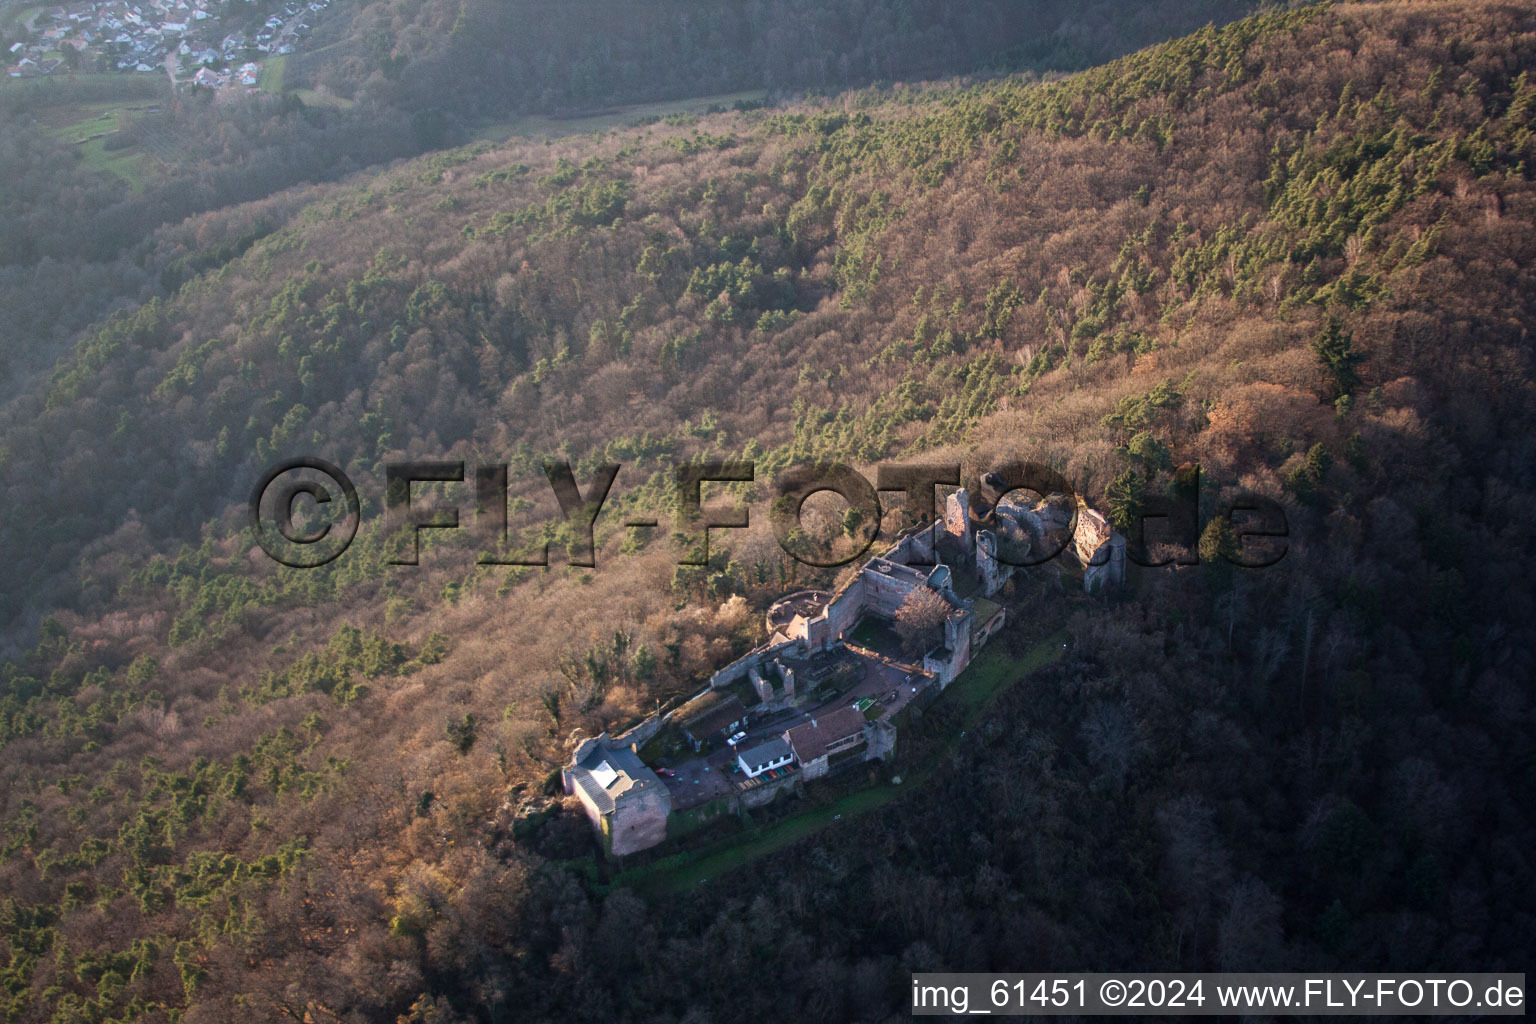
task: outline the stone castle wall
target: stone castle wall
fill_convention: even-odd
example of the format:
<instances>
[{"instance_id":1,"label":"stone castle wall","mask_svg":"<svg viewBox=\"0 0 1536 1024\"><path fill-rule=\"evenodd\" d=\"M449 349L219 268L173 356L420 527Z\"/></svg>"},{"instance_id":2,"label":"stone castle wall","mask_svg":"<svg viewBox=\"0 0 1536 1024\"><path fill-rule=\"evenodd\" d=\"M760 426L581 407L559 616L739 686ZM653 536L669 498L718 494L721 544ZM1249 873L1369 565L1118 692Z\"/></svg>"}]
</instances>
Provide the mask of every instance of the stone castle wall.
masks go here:
<instances>
[{"instance_id":1,"label":"stone castle wall","mask_svg":"<svg viewBox=\"0 0 1536 1024\"><path fill-rule=\"evenodd\" d=\"M756 808L770 803L784 791L796 789L800 783L802 773L792 773L784 777L738 793L732 799L732 810Z\"/></svg>"},{"instance_id":2,"label":"stone castle wall","mask_svg":"<svg viewBox=\"0 0 1536 1024\"><path fill-rule=\"evenodd\" d=\"M883 573L874 568L865 568L861 574L864 585L864 601L861 607L886 618L894 618L896 612L916 587L910 581Z\"/></svg>"},{"instance_id":3,"label":"stone castle wall","mask_svg":"<svg viewBox=\"0 0 1536 1024\"><path fill-rule=\"evenodd\" d=\"M613 743L617 746L642 746L657 734L670 719L673 714L670 710L663 714L650 716L626 732L613 738Z\"/></svg>"},{"instance_id":4,"label":"stone castle wall","mask_svg":"<svg viewBox=\"0 0 1536 1024\"><path fill-rule=\"evenodd\" d=\"M622 856L648 848L666 840L667 819L671 809L670 797L664 786L626 794L618 803L609 820L608 832L609 850L613 856Z\"/></svg>"}]
</instances>

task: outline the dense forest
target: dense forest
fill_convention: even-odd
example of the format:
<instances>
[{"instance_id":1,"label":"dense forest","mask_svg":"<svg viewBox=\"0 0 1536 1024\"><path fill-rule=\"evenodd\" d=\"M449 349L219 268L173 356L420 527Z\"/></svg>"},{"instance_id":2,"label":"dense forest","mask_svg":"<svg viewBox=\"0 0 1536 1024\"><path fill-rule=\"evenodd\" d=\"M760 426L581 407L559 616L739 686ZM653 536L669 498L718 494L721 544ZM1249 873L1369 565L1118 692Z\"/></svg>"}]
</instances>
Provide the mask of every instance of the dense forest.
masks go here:
<instances>
[{"instance_id":1,"label":"dense forest","mask_svg":"<svg viewBox=\"0 0 1536 1024\"><path fill-rule=\"evenodd\" d=\"M351 8L354 17L328 27L340 51L320 51L312 75L344 96L362 92L381 101L476 114L489 110L563 112L653 99L752 90L834 90L861 83L923 80L960 72L1076 70L1213 21L1222 24L1259 6L1251 0L1181 0L1155 4L1104 1L1090 6L1062 0L988 0L960 5L934 0L858 0L829 4L800 0L727 0L702 6L685 0L598 0L560 5L514 0L365 0Z\"/></svg>"},{"instance_id":2,"label":"dense forest","mask_svg":"<svg viewBox=\"0 0 1536 1024\"><path fill-rule=\"evenodd\" d=\"M273 196L298 183L333 179L360 168L419 153L423 147L395 113L381 110L340 111L306 107L297 101L266 97L243 103L216 103L211 95L185 91L172 96L164 79L103 75L86 85L51 81L7 85L0 93L0 261L0 394L27 383L30 371L46 368L80 330L116 308L131 307L174 292L188 268L160 259L160 240L179 237L187 217L211 211L243 224L247 236L257 236L265 213L246 216L240 204ZM151 111L127 117L114 133L122 146L152 135L173 158L155 160L141 189L81 164L72 145L41 128L53 111L124 94L140 98Z\"/></svg>"},{"instance_id":3,"label":"dense forest","mask_svg":"<svg viewBox=\"0 0 1536 1024\"><path fill-rule=\"evenodd\" d=\"M541 143L474 144L190 216L137 242L135 265L155 272L0 409L7 657L0 669L0 1008L13 1021L893 1020L905 1018L911 970L1521 970L1533 951L1532 591L1525 572L1536 465L1531 323L1536 293L1536 10L1512 0L1388 0L1279 9L1179 38L1053 82L1031 74L860 90ZM788 587L838 579L789 560L767 527L768 480L797 463L950 459L974 475L1016 457L1052 465L1125 528L1200 467L1204 531L1153 545L1175 564L1135 571L1125 592L1089 598L1042 571L1012 583L1001 649L1015 656L1061 637L1062 656L1004 691L969 728L942 697L873 786L919 762L934 768L877 808L685 888L657 884L659 861L611 865L551 782L574 737L633 722L763 637L762 610ZM470 531L423 531L421 566L389 565L403 539L383 530L384 463L409 459L509 464L511 548L551 547L551 569L478 564ZM319 570L284 569L254 547L244 500L264 468L304 453L342 465L362 491L364 519L351 550ZM674 466L702 458L755 459L758 482L718 487L753 510L751 529L714 533L707 565L683 567L671 525ZM1234 539L1210 513L1239 491L1266 495L1286 509L1288 553L1275 567L1243 572L1222 562ZM546 456L569 460L583 489L605 462L622 464L587 568L541 469ZM847 73L888 77L873 37ZM947 54L979 55L975 33L956 29ZM811 529L839 530L836 502L808 517ZM653 531L618 525L641 509L668 525ZM473 484L437 488L469 513Z\"/></svg>"},{"instance_id":4,"label":"dense forest","mask_svg":"<svg viewBox=\"0 0 1536 1024\"><path fill-rule=\"evenodd\" d=\"M0 83L0 289L0 395L23 386L81 329L112 310L166 296L182 281L187 267L159 261L154 231L207 211L230 210L305 183L337 180L365 168L468 140L480 130L530 112L556 113L745 90L782 97L890 79L1031 69L1041 72L1072 70L1252 9L1258 0L1109 0L1089 10L1054 0L977 5L962 19L949 4L881 1L842 5L645 3L532 4L449 0L340 0L317 19L315 38L285 60L287 87L279 94L238 95L170 86L160 75L62 75ZM147 148L145 181L137 187L83 165L70 139L48 129L60 111L128 97L140 100L114 127L109 149ZM226 5L229 28L258 28L272 4ZM238 248L261 234L265 222L256 216L228 244ZM0 21L0 47L11 40ZM812 45L795 26L810 26Z\"/></svg>"}]
</instances>

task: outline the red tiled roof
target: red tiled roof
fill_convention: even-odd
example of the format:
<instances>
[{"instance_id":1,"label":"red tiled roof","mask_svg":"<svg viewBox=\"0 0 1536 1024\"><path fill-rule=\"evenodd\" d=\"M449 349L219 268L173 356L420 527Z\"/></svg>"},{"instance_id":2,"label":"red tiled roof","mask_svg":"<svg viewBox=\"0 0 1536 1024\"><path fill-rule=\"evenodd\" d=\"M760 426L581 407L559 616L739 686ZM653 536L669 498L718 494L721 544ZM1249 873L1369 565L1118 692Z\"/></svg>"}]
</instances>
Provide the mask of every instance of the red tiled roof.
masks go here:
<instances>
[{"instance_id":1,"label":"red tiled roof","mask_svg":"<svg viewBox=\"0 0 1536 1024\"><path fill-rule=\"evenodd\" d=\"M843 707L826 713L814 715L813 719L787 731L786 736L799 761L803 763L814 760L824 755L829 747L856 734L862 734L866 719L862 712L853 707Z\"/></svg>"}]
</instances>

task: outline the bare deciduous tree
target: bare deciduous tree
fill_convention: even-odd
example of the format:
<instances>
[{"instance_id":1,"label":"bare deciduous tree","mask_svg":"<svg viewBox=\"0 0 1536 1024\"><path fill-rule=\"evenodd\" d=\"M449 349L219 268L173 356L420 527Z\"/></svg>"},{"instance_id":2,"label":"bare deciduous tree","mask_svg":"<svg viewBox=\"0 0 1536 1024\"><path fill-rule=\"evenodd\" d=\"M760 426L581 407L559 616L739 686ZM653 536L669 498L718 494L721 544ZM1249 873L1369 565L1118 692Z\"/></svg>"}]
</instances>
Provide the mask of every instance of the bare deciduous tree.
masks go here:
<instances>
[{"instance_id":1,"label":"bare deciduous tree","mask_svg":"<svg viewBox=\"0 0 1536 1024\"><path fill-rule=\"evenodd\" d=\"M895 616L895 626L906 653L913 656L921 655L943 640L943 627L951 612L950 606L937 592L926 587L920 587L912 591L897 610Z\"/></svg>"}]
</instances>

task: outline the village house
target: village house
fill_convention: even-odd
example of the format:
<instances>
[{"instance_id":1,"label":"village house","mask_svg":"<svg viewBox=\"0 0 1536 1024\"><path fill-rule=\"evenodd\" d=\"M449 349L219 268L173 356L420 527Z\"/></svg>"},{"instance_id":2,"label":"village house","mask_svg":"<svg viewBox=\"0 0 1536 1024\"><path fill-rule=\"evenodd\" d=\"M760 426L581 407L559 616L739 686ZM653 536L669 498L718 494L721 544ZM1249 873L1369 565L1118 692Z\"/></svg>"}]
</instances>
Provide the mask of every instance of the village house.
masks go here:
<instances>
[{"instance_id":1,"label":"village house","mask_svg":"<svg viewBox=\"0 0 1536 1024\"><path fill-rule=\"evenodd\" d=\"M256 40L248 40L242 31L224 33L216 0L192 0L127 4L119 0L105 0L41 9L32 17L27 38L10 43L10 55L18 62L10 67L12 77L44 76L66 65L54 54L66 47L102 66L143 73L163 73L169 54L199 52L201 64L239 61L247 48L264 53L292 53L294 41L308 32L307 13L326 9L327 1L286 5L280 15L272 15ZM221 86L258 84L260 77L259 65L255 71L240 70L222 79ZM90 66L75 60L76 66Z\"/></svg>"},{"instance_id":2,"label":"village house","mask_svg":"<svg viewBox=\"0 0 1536 1024\"><path fill-rule=\"evenodd\" d=\"M843 707L819 716L786 731L785 739L807 780L828 775L830 759L836 755L849 753L866 741L866 728L868 724L863 714L855 708Z\"/></svg>"},{"instance_id":3,"label":"village house","mask_svg":"<svg viewBox=\"0 0 1536 1024\"><path fill-rule=\"evenodd\" d=\"M789 743L782 738L777 738L737 754L738 767L749 778L754 778L766 772L789 765L794 758Z\"/></svg>"}]
</instances>

